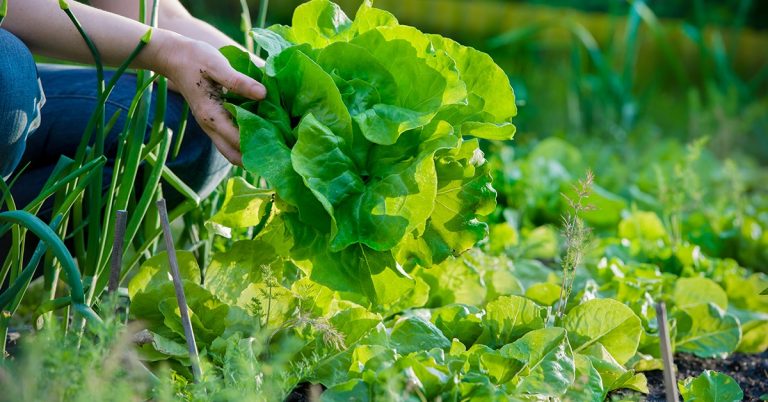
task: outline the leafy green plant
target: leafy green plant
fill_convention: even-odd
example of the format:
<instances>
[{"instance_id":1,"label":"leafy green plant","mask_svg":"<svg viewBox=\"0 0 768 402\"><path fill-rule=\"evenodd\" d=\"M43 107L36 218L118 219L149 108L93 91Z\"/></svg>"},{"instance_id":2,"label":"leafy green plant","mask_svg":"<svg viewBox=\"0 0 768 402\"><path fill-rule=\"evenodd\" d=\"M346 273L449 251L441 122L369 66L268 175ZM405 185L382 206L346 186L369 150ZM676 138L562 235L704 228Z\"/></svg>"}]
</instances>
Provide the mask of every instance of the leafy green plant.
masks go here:
<instances>
[{"instance_id":1,"label":"leafy green plant","mask_svg":"<svg viewBox=\"0 0 768 402\"><path fill-rule=\"evenodd\" d=\"M401 282L406 290L411 282L401 267L429 266L462 253L486 236L487 228L478 218L491 212L496 201L486 162L476 140L463 139L469 136L497 140L510 139L516 130L509 121L516 112L513 92L503 71L485 54L439 36L424 34L413 28L398 24L393 15L364 3L352 21L334 4L324 0L315 0L296 8L292 27L277 26L253 31L254 38L269 54L264 72L251 64L246 56L233 49L223 49L234 67L261 80L269 90L267 99L258 103L231 102L228 106L240 127L245 169L266 179L276 192L278 212L271 225L283 225L295 242L289 254L317 282L345 292L362 295L376 304L387 304L401 296L383 289L380 277Z\"/></svg>"},{"instance_id":2,"label":"leafy green plant","mask_svg":"<svg viewBox=\"0 0 768 402\"><path fill-rule=\"evenodd\" d=\"M690 377L678 383L684 401L713 401L739 401L743 400L744 395L739 385L729 376L715 371L706 370L696 377Z\"/></svg>"}]
</instances>

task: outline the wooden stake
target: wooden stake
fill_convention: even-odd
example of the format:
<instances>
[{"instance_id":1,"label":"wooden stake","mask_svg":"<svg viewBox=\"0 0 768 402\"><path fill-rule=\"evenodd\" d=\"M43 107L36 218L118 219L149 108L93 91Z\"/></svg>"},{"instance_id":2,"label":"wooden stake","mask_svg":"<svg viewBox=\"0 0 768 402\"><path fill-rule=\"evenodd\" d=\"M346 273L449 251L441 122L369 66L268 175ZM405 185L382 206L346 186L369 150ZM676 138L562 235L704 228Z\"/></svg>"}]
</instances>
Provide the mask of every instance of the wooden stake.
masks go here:
<instances>
[{"instance_id":1,"label":"wooden stake","mask_svg":"<svg viewBox=\"0 0 768 402\"><path fill-rule=\"evenodd\" d=\"M192 327L182 281L179 270L177 258L168 217L165 199L160 199L157 204L165 240L171 274L173 281L178 304L180 309L181 319L184 330L189 352L194 381L199 382L202 376L198 351Z\"/></svg>"},{"instance_id":2,"label":"wooden stake","mask_svg":"<svg viewBox=\"0 0 768 402\"><path fill-rule=\"evenodd\" d=\"M122 267L123 249L123 245L125 236L127 219L127 212L124 210L117 210L116 215L115 232L111 258L110 267L110 274L107 292L112 293L118 289L120 276Z\"/></svg>"},{"instance_id":3,"label":"wooden stake","mask_svg":"<svg viewBox=\"0 0 768 402\"><path fill-rule=\"evenodd\" d=\"M666 397L666 402L678 402L679 398L673 358L666 309L664 302L661 302L655 305L657 316L657 321L659 330L660 346L660 352L664 368L663 373Z\"/></svg>"}]
</instances>

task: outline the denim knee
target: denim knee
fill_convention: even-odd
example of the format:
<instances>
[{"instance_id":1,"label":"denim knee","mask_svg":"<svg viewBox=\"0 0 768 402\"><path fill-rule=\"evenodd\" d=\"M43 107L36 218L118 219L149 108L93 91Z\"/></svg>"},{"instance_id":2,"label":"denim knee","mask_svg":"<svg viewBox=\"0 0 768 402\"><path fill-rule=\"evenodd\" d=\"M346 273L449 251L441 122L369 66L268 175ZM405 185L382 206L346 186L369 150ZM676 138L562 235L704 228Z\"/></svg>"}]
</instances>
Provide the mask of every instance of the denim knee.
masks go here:
<instances>
[{"instance_id":1,"label":"denim knee","mask_svg":"<svg viewBox=\"0 0 768 402\"><path fill-rule=\"evenodd\" d=\"M27 136L39 126L40 111L44 98L37 76L36 66L31 53L21 40L9 32L0 28L0 176L4 179L12 174L24 152Z\"/></svg>"}]
</instances>

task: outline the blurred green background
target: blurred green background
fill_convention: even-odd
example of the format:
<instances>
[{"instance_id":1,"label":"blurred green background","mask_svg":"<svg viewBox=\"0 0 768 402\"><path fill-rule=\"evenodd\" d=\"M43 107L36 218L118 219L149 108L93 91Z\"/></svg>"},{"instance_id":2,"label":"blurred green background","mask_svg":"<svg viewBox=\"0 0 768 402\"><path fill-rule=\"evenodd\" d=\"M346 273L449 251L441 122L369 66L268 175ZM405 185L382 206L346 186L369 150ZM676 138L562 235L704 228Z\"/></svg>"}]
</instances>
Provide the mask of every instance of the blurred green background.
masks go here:
<instances>
[{"instance_id":1,"label":"blurred green background","mask_svg":"<svg viewBox=\"0 0 768 402\"><path fill-rule=\"evenodd\" d=\"M402 23L415 26L426 32L440 33L490 53L508 74L516 92L519 107L517 143L524 144L554 135L576 142L584 136L630 145L662 138L675 138L685 142L707 136L710 149L721 158L749 154L765 165L768 157L768 2L744 0L658 0L636 1L604 0L541 0L519 1L465 0L376 0L374 4L393 13ZM241 39L241 3L247 3L255 25L260 1L226 1L184 0L192 13L207 20L232 36ZM267 24L289 24L291 13L300 0L283 0L269 2ZM352 17L361 0L338 0L343 9Z\"/></svg>"}]
</instances>

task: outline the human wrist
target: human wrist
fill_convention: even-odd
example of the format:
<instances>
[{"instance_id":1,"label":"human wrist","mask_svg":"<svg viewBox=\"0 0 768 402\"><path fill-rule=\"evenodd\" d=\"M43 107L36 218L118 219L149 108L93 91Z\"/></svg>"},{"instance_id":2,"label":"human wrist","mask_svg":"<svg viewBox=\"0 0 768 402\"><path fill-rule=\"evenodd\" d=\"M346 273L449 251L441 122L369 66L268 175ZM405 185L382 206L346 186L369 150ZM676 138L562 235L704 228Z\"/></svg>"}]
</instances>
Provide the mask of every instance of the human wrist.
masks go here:
<instances>
[{"instance_id":1,"label":"human wrist","mask_svg":"<svg viewBox=\"0 0 768 402\"><path fill-rule=\"evenodd\" d=\"M169 77L177 67L176 66L185 57L180 57L195 41L171 31L160 28L153 28L151 38L136 60L136 68L151 70L163 76Z\"/></svg>"}]
</instances>

